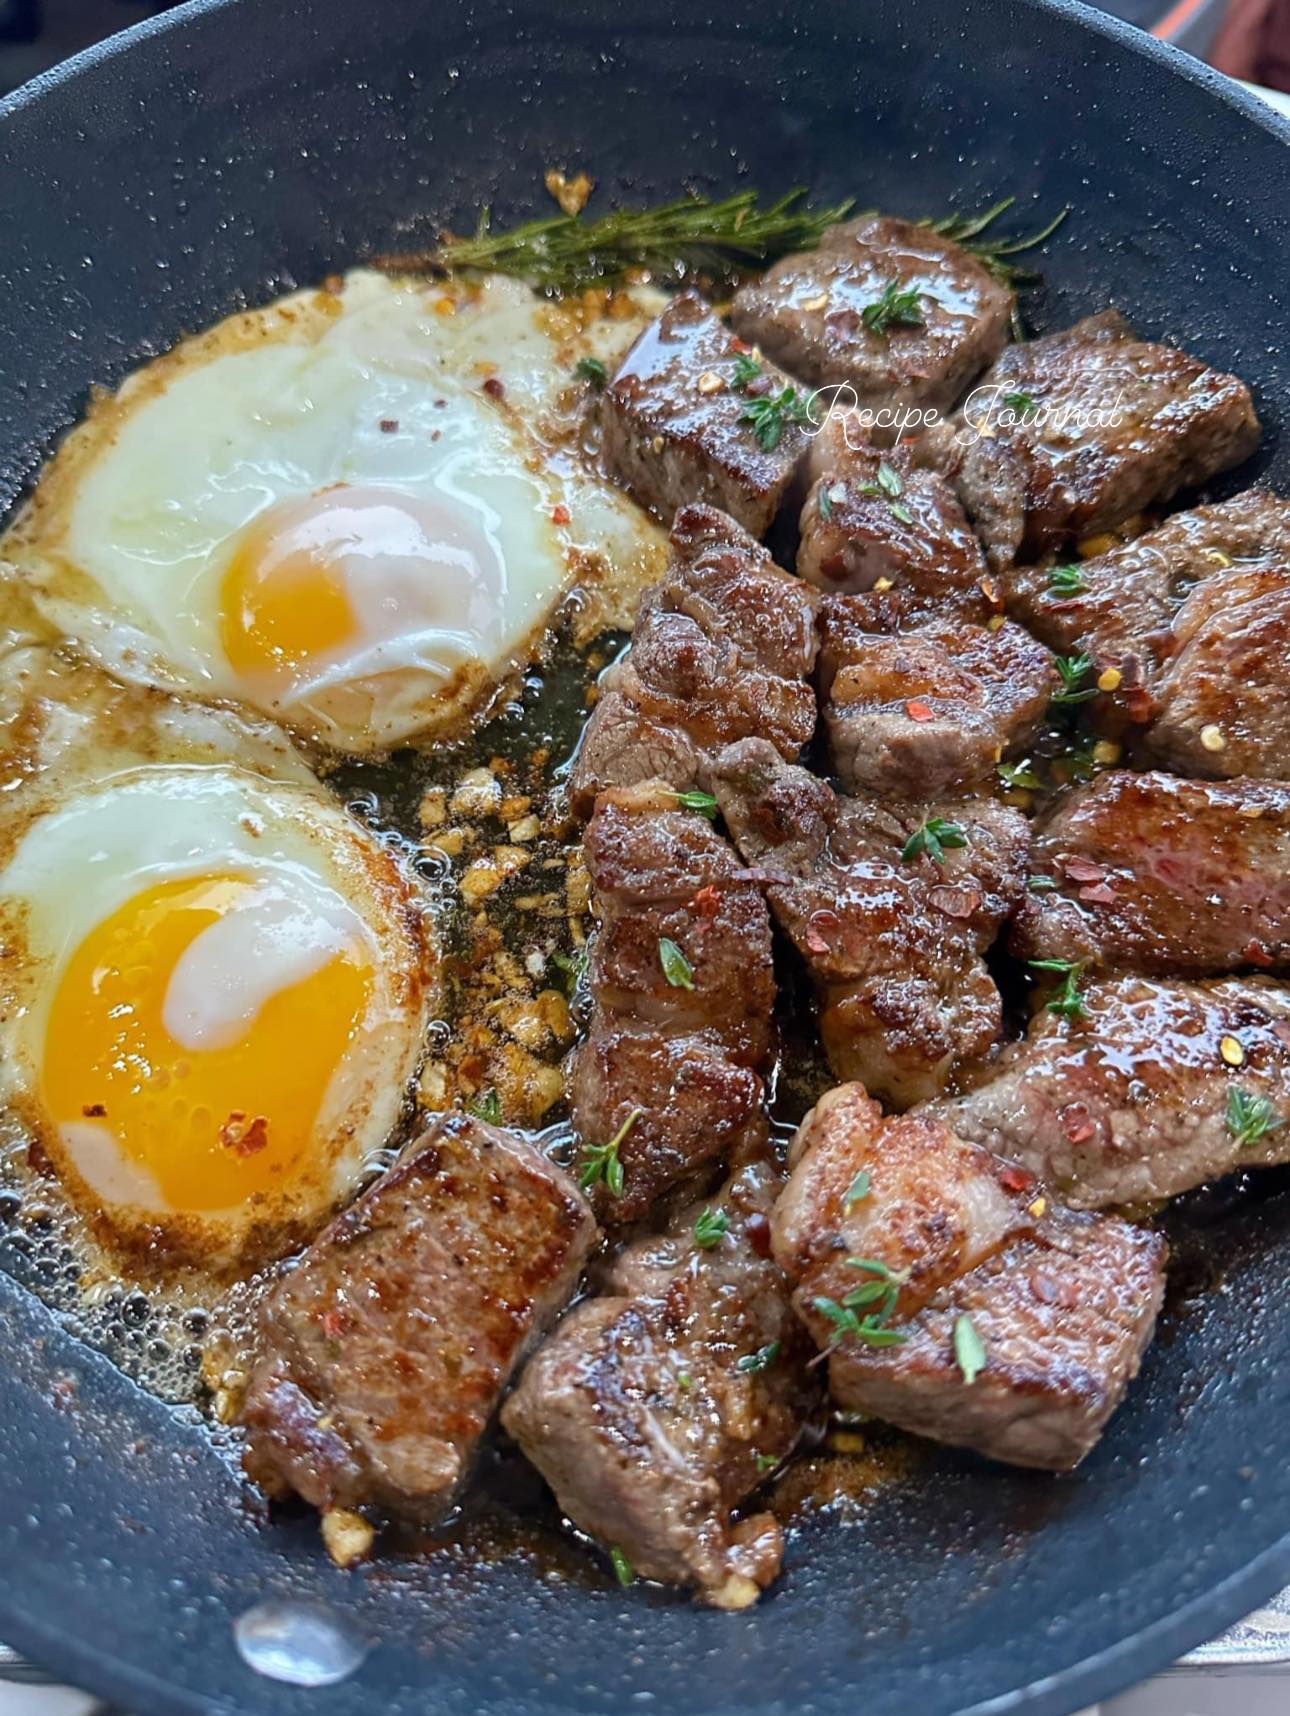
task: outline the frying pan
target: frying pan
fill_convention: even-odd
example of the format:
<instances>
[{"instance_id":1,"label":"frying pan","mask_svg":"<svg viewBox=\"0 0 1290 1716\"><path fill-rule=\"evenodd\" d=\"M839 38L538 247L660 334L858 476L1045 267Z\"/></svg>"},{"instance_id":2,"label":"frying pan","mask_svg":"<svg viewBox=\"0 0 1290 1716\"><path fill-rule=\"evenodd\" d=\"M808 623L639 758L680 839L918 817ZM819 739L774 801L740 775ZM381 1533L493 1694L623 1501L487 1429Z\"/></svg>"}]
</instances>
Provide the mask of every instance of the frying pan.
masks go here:
<instances>
[{"instance_id":1,"label":"frying pan","mask_svg":"<svg viewBox=\"0 0 1290 1716\"><path fill-rule=\"evenodd\" d=\"M1015 193L1039 222L1068 202L1073 214L1048 248L1033 320L1054 327L1115 301L1151 336L1167 335L1252 381L1269 429L1257 474L1290 483L1280 415L1290 384L1285 324L1288 128L1202 67L1081 6L1013 0L795 0L791 7L639 0L620 10L585 0L201 0L87 54L16 95L0 113L0 496L11 500L96 382L113 380L184 332L385 248L405 249L490 202L499 223L532 213L546 164L588 165L607 196L629 201L751 184L773 193L795 184L912 214L976 208ZM941 1451L846 1520L812 1518L793 1531L786 1577L754 1612L723 1616L671 1595L613 1588L598 1574L559 1580L519 1549L336 1571L302 1518L264 1527L246 1506L230 1455L196 1419L139 1392L10 1277L0 1274L0 1636L67 1679L148 1713L505 1716L619 1712L901 1716L976 1711L1069 1712L1159 1669L1290 1581L1290 1293L1290 1198L1273 1177L1254 1194L1219 1198L1181 1231L1179 1286L1139 1384L1084 1469L1066 1478L1011 1472ZM367 1655L329 1689L295 1689L253 1673L235 1647L235 1620L265 1600L331 1614Z\"/></svg>"}]
</instances>

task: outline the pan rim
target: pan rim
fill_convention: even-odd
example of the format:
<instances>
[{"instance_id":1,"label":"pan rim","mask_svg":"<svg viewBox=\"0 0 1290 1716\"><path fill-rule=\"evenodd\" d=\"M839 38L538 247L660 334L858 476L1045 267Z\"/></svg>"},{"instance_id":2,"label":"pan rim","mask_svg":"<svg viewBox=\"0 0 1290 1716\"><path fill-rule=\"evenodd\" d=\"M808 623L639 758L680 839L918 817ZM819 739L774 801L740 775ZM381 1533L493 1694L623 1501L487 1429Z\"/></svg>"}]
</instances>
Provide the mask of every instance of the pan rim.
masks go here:
<instances>
[{"instance_id":1,"label":"pan rim","mask_svg":"<svg viewBox=\"0 0 1290 1716\"><path fill-rule=\"evenodd\" d=\"M1030 1716L1060 1716L1121 1691L1169 1667L1181 1655L1237 1622L1290 1581L1290 1528L1285 1534L1224 1580L1197 1595L1172 1614L1052 1674L960 1710L957 1716L999 1716L1022 1710ZM137 1706L174 1716L242 1716L244 1707L216 1692L191 1692L129 1658L90 1646L68 1631L65 1618L27 1610L13 1594L0 1595L0 1633L8 1644L69 1683L129 1707ZM1219 105L1283 144L1290 145L1290 119L1231 79L1173 45L1077 0L1011 0L1011 4L1068 20L1121 51L1162 66ZM181 33L206 16L235 10L243 0L186 0L170 11L142 21L87 48L0 99L0 122L35 113L86 74L108 67L143 43Z\"/></svg>"}]
</instances>

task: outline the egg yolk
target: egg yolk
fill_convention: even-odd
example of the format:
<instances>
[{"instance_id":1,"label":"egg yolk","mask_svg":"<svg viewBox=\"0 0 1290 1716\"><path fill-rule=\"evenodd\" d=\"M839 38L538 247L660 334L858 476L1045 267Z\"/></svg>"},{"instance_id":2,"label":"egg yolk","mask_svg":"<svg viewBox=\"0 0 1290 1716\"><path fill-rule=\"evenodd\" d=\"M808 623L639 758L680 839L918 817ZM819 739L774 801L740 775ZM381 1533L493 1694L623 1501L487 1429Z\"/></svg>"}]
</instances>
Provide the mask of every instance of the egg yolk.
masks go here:
<instances>
[{"instance_id":1,"label":"egg yolk","mask_svg":"<svg viewBox=\"0 0 1290 1716\"><path fill-rule=\"evenodd\" d=\"M455 506L384 489L343 484L273 505L255 518L240 538L224 577L221 594L221 637L227 660L248 682L285 689L338 660L353 660L394 638L411 639L433 632L461 657L478 652L500 612L502 579L498 556L478 525Z\"/></svg>"},{"instance_id":2,"label":"egg yolk","mask_svg":"<svg viewBox=\"0 0 1290 1716\"><path fill-rule=\"evenodd\" d=\"M174 1005L167 1006L177 967L201 934L261 897L256 883L233 875L218 875L162 882L136 895L85 937L68 962L53 1000L44 1046L40 1096L46 1114L76 1168L88 1147L101 1162L105 1153L153 1193L153 1202L170 1211L198 1213L230 1208L281 1190L310 1161L317 1119L329 1082L365 1016L373 974L361 945L333 950L326 942L308 975L273 986L273 945L248 945L256 1004L249 1019L233 1013L207 1041L180 1041L172 1032ZM195 974L203 1002L237 990L238 972L199 959Z\"/></svg>"}]
</instances>

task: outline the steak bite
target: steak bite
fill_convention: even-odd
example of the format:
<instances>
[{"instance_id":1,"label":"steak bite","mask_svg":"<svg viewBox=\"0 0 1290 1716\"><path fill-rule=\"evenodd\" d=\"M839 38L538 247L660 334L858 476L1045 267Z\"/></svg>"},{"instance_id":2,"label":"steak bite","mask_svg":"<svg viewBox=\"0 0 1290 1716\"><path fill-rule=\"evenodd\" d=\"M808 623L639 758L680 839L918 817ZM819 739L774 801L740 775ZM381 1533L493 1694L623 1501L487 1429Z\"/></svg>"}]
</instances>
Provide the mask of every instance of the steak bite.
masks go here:
<instances>
[{"instance_id":1,"label":"steak bite","mask_svg":"<svg viewBox=\"0 0 1290 1716\"><path fill-rule=\"evenodd\" d=\"M240 1418L247 1433L246 1470L271 1497L294 1491L322 1511L364 1506L431 1524L450 1508L469 1474L477 1445L523 1352L569 1302L597 1232L589 1205L569 1177L523 1140L473 1118L455 1114L438 1119L377 1182L327 1228L269 1294L261 1310L258 1353Z\"/></svg>"},{"instance_id":2,"label":"steak bite","mask_svg":"<svg viewBox=\"0 0 1290 1716\"><path fill-rule=\"evenodd\" d=\"M585 731L570 783L570 798L577 814L588 815L597 792L657 779L681 791L704 785L708 757L724 744L749 735L768 737L785 757L797 758L814 733L817 700L809 680L816 652L813 592L779 566L734 520L710 507L682 508L672 525L672 559L665 579L642 595L631 650L604 675L600 698Z\"/></svg>"},{"instance_id":3,"label":"steak bite","mask_svg":"<svg viewBox=\"0 0 1290 1716\"><path fill-rule=\"evenodd\" d=\"M1290 780L1290 700L1286 694L1286 664L1290 654L1290 565L1227 571L1195 588L1173 623L1170 660L1152 686L1154 717L1146 742L1152 758L1182 773L1218 778L1252 775Z\"/></svg>"},{"instance_id":4,"label":"steak bite","mask_svg":"<svg viewBox=\"0 0 1290 1716\"><path fill-rule=\"evenodd\" d=\"M1154 529L1109 551L1065 567L1023 566L1014 568L1004 579L1008 611L1047 645L1064 653L1087 652L1100 675L1106 668L1119 671L1122 683L1114 699L1128 720L1144 721L1151 710L1147 686L1171 651L1171 627L1180 607L1193 588L1220 575L1237 561L1273 565L1290 565L1290 503L1265 491L1251 490L1225 501L1176 514Z\"/></svg>"},{"instance_id":5,"label":"steak bite","mask_svg":"<svg viewBox=\"0 0 1290 1716\"><path fill-rule=\"evenodd\" d=\"M731 310L732 325L745 340L756 344L789 372L814 385L846 384L864 408L906 406L947 410L1004 348L1015 303L1014 294L965 249L926 226L884 216L864 216L830 229L817 250L785 257L736 293Z\"/></svg>"},{"instance_id":6,"label":"steak bite","mask_svg":"<svg viewBox=\"0 0 1290 1716\"><path fill-rule=\"evenodd\" d=\"M534 1356L503 1411L503 1424L552 1487L562 1511L580 1528L623 1554L634 1571L648 1578L695 1587L705 1601L726 1609L746 1608L776 1576L783 1556L782 1532L766 1511L735 1521L733 1513L795 1445L817 1393L806 1364L810 1347L789 1305L787 1282L769 1254L768 1217L781 1176L765 1159L742 1167L714 1203L729 1225L705 1248L688 1239L671 1269L658 1267L657 1242L649 1241L642 1268L621 1259L609 1295L579 1304Z\"/></svg>"},{"instance_id":7,"label":"steak bite","mask_svg":"<svg viewBox=\"0 0 1290 1716\"><path fill-rule=\"evenodd\" d=\"M946 457L960 496L981 537L991 566L1002 569L1121 523L1142 510L1241 462L1257 448L1261 428L1247 386L1175 348L1139 339L1121 314L1109 309L1059 333L1008 347L951 424L937 427L937 451Z\"/></svg>"},{"instance_id":8,"label":"steak bite","mask_svg":"<svg viewBox=\"0 0 1290 1716\"><path fill-rule=\"evenodd\" d=\"M832 764L843 784L856 793L927 797L979 788L993 781L999 759L1028 745L1040 724L1059 681L1050 654L1021 627L1006 621L989 628L955 616L915 618L912 628L896 630L882 595L831 597L821 605L818 675Z\"/></svg>"},{"instance_id":9,"label":"steak bite","mask_svg":"<svg viewBox=\"0 0 1290 1716\"><path fill-rule=\"evenodd\" d=\"M757 1146L766 1138L762 1076L769 1065L775 992L769 915L761 894L732 849L701 814L678 807L674 791L648 786L603 794L585 833L584 850L600 926L588 967L593 1009L586 1041L575 1054L571 1082L572 1117L599 1209L605 1221L630 1222L647 1215L659 1198L734 1152ZM612 1169L600 1152L612 1144Z\"/></svg>"},{"instance_id":10,"label":"steak bite","mask_svg":"<svg viewBox=\"0 0 1290 1716\"><path fill-rule=\"evenodd\" d=\"M980 587L986 569L981 547L950 484L938 472L916 465L908 445L899 445L885 454L865 443L849 444L846 419L834 411L819 433L812 451L813 482L801 515L797 568L799 575L823 590L833 592L893 589L900 597L941 609L949 603L980 620L989 619L993 607Z\"/></svg>"},{"instance_id":11,"label":"steak bite","mask_svg":"<svg viewBox=\"0 0 1290 1716\"><path fill-rule=\"evenodd\" d=\"M793 1145L793 1172L772 1221L775 1256L795 1284L794 1305L829 1360L829 1390L838 1404L914 1432L1014 1464L1060 1470L1073 1468L1090 1452L1136 1375L1163 1297L1165 1245L1160 1236L1109 1216L1078 1215L1052 1206L1030 1177L925 1116L886 1120L859 1084L831 1091L806 1118Z\"/></svg>"},{"instance_id":12,"label":"steak bite","mask_svg":"<svg viewBox=\"0 0 1290 1716\"><path fill-rule=\"evenodd\" d=\"M1035 833L1031 850L1032 887L1021 904L1012 932L1011 950L1022 959L1075 961L1086 967L1158 974L1216 974L1244 967L1290 969L1290 786L1248 779L1219 783L1180 780L1168 774L1109 771L1063 796ZM1036 892L1033 877L1049 885Z\"/></svg>"},{"instance_id":13,"label":"steak bite","mask_svg":"<svg viewBox=\"0 0 1290 1716\"><path fill-rule=\"evenodd\" d=\"M859 1077L892 1104L903 1107L945 1089L960 1063L990 1054L1002 1034L1001 998L981 956L1019 899L1024 883L1028 825L1021 814L987 798L914 806L840 797L822 780L783 761L766 742L746 741L723 752L713 769L713 789L740 853L761 878L773 913L809 968L821 1001L820 1027L830 1064L838 1077Z\"/></svg>"},{"instance_id":14,"label":"steak bite","mask_svg":"<svg viewBox=\"0 0 1290 1716\"><path fill-rule=\"evenodd\" d=\"M707 503L725 510L756 537L766 534L806 450L805 403L792 386L791 378L751 354L695 292L684 292L637 338L601 399L602 455L607 471L669 525L676 510L692 502ZM767 416L761 427L748 413L759 409Z\"/></svg>"},{"instance_id":15,"label":"steak bite","mask_svg":"<svg viewBox=\"0 0 1290 1716\"><path fill-rule=\"evenodd\" d=\"M1071 1020L1041 1009L1024 1040L1006 1049L988 1082L933 1110L961 1136L1018 1161L1049 1183L1065 1202L1079 1209L1151 1205L1238 1169L1274 1165L1290 1157L1290 992L1268 978L1249 978L1188 982L1124 976L1093 982L1083 992L1083 1015Z\"/></svg>"}]
</instances>

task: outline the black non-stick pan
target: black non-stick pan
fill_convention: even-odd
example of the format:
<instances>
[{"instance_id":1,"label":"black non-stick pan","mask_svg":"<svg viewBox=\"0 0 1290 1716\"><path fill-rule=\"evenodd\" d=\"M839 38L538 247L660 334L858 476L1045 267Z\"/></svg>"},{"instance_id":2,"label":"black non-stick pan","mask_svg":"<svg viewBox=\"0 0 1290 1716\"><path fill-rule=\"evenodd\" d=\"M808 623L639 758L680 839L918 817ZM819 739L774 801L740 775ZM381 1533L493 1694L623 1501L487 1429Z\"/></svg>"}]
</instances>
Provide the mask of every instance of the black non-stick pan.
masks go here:
<instances>
[{"instance_id":1,"label":"black non-stick pan","mask_svg":"<svg viewBox=\"0 0 1290 1716\"><path fill-rule=\"evenodd\" d=\"M0 500L10 500L98 383L230 310L473 217L483 202L501 223L539 209L545 165L587 166L607 197L636 202L698 188L798 186L914 215L978 208L1014 193L1037 223L1068 203L1073 212L1045 253L1034 322L1053 327L1115 302L1151 335L1171 337L1253 383L1269 432L1255 474L1290 487L1290 453L1279 430L1290 388L1287 330L1290 131L1203 67L1081 7L1019 0L795 0L781 6L637 0L228 0L185 6L46 77L0 109ZM36 1660L138 1712L322 1713L335 1716L546 1716L550 1713L929 1716L975 1709L1066 1713L1156 1670L1290 1581L1290 1196L1269 1185L1204 1206L1205 1234L1185 1238L1170 1312L1138 1385L1085 1469L1062 1479L1003 1470L945 1452L878 1493L857 1520L815 1519L794 1533L786 1577L756 1610L733 1617L607 1582L599 1573L567 1581L518 1550L336 1571L303 1520L266 1527L247 1511L231 1465L198 1420L139 1393L7 1276L0 1276L0 1636ZM318 1606L366 1656L338 1685L302 1691L252 1672L235 1645L236 1620L266 1600Z\"/></svg>"}]
</instances>

